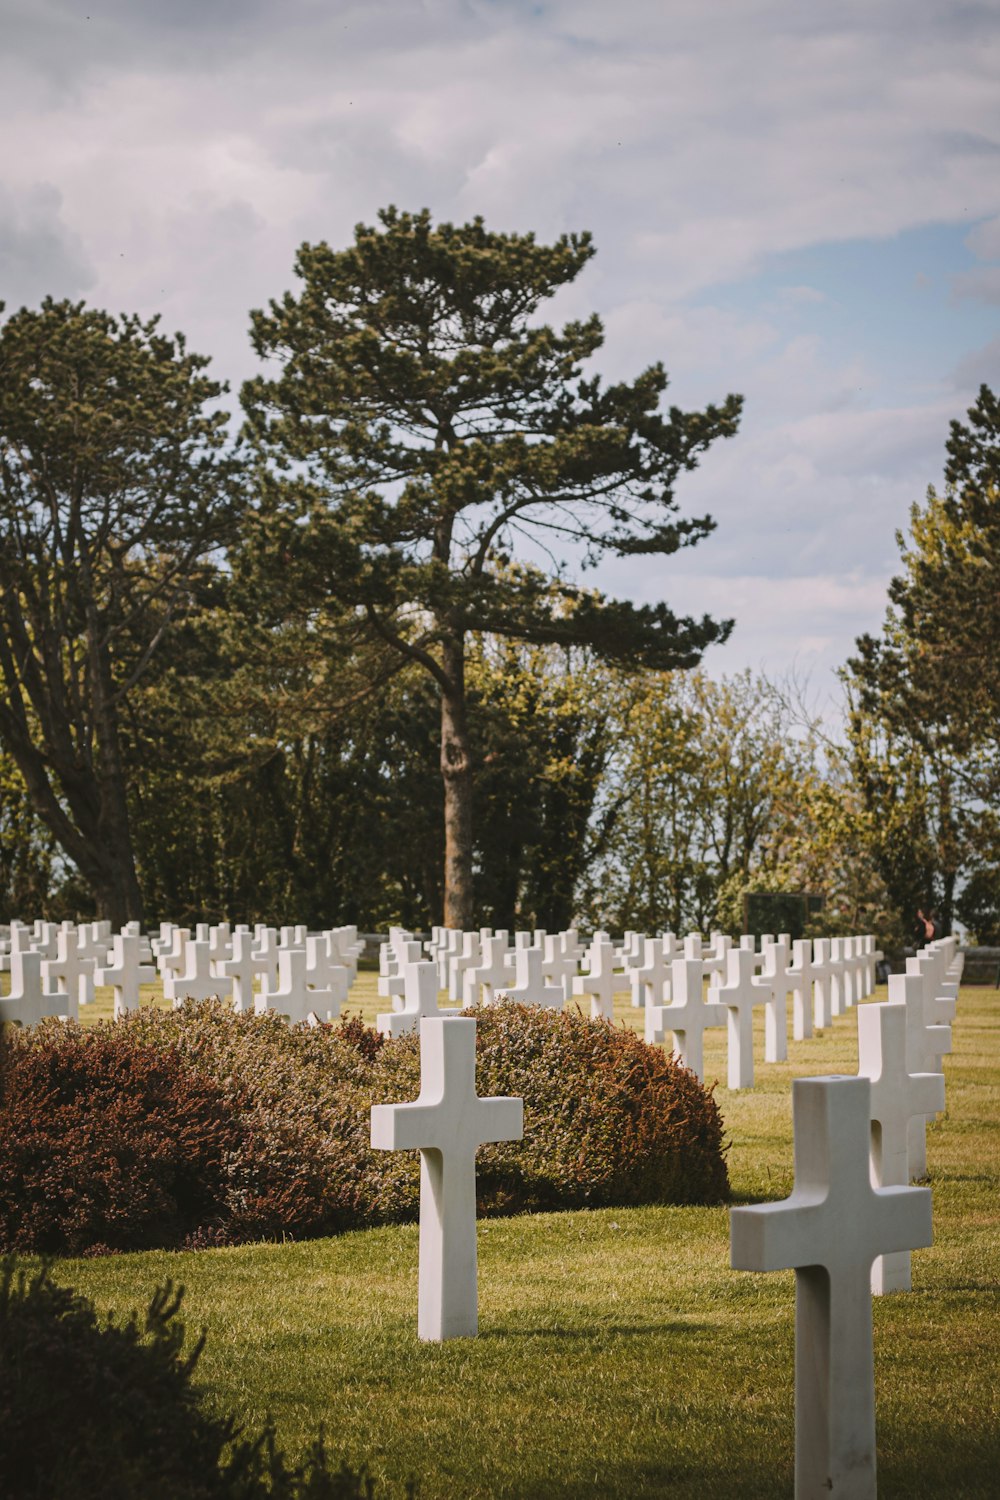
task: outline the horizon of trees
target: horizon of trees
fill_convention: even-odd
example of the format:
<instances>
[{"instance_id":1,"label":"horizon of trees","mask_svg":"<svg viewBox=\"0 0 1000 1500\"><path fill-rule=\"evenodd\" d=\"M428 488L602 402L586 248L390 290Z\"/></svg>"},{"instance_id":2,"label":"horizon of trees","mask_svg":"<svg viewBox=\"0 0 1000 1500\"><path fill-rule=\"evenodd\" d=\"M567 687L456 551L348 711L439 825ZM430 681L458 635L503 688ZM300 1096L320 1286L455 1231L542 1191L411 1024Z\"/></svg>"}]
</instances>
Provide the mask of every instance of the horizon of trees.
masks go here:
<instances>
[{"instance_id":1,"label":"horizon of trees","mask_svg":"<svg viewBox=\"0 0 1000 1500\"><path fill-rule=\"evenodd\" d=\"M735 432L740 403L661 418L662 368L607 391L579 376L580 363L601 341L595 320L554 334L527 316L592 253L586 236L549 246L389 211L347 251L302 247L303 293L254 316L258 348L286 351L279 381L250 383L246 437L231 441L205 359L146 323L51 300L0 325L0 913L26 915L306 921L425 927L447 915L464 925L738 929L744 890L807 891L825 897L821 930L873 930L891 947L906 941L918 905L964 921L981 940L1000 939L1000 685L994 653L1000 547L1000 407L988 387L949 436L945 493L914 507L882 634L863 638L843 671L843 732L833 737L790 685L745 672L714 680L697 663L728 624L677 620L665 605L644 612L571 583L558 556L548 575L515 559L511 529L532 515L600 551L666 552L699 540L713 523L677 518L672 485L714 438ZM427 401L439 409L419 442L406 440ZM446 458L440 422L467 423Z\"/></svg>"}]
</instances>

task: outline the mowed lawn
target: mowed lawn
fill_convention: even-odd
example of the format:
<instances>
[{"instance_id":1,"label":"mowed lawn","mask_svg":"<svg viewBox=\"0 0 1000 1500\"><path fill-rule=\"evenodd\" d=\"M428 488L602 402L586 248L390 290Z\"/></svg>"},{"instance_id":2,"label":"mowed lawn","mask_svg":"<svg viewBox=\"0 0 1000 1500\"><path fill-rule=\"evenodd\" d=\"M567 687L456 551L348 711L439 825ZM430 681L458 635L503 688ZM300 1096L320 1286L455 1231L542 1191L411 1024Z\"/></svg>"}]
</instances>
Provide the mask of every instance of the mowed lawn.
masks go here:
<instances>
[{"instance_id":1,"label":"mowed lawn","mask_svg":"<svg viewBox=\"0 0 1000 1500\"><path fill-rule=\"evenodd\" d=\"M167 1275L185 1284L188 1329L209 1331L199 1379L252 1429L272 1415L284 1445L298 1452L322 1423L330 1447L398 1493L412 1475L422 1497L484 1497L791 1496L793 1484L793 1275L736 1273L728 1268L728 1217L726 1209L660 1208L527 1216L480 1224L480 1338L429 1347L416 1341L417 1227L351 1233L335 1239L184 1254L151 1253L58 1263L55 1274L119 1314L142 1306L152 1286ZM935 1245L913 1257L914 1291L874 1301L880 1497L997 1497L1000 1484L1000 993L970 986L961 992L948 1078L948 1113L929 1130L928 1154L934 1198ZM788 1065L764 1066L760 1031L756 1089L738 1094L716 1089L727 1129L735 1201L784 1197L792 1186L791 1079L797 1075L856 1072L856 1021L850 1012L811 1042L790 1043ZM373 975L362 974L350 1002L370 1020L379 1008ZM725 1079L724 1032L709 1033L708 1078ZM620 1019L637 1024L626 995L619 997ZM85 1018L107 1011L108 995Z\"/></svg>"}]
</instances>

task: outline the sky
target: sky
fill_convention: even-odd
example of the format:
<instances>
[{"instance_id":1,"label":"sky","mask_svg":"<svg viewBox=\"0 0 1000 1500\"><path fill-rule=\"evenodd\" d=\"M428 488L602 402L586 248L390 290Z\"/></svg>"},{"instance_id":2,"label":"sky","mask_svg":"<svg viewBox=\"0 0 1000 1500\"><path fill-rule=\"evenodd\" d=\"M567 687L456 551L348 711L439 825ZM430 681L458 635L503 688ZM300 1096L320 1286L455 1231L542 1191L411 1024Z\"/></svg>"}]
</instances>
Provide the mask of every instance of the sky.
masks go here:
<instances>
[{"instance_id":1,"label":"sky","mask_svg":"<svg viewBox=\"0 0 1000 1500\"><path fill-rule=\"evenodd\" d=\"M599 253L549 308L549 322L599 312L607 339L594 365L609 379L629 378L657 359L670 373L669 401L691 408L739 391L746 405L739 435L714 447L676 489L682 514L712 514L718 527L706 541L671 558L615 561L585 579L621 596L737 619L730 642L705 656L713 675L749 667L779 677L792 671L822 698L861 631L878 630L911 506L941 481L950 420L963 418L981 383L1000 384L1000 0L550 0L78 0L0 0L0 298L10 310L53 294L119 312L158 313L234 387L255 371L247 311L294 287L293 256L303 240L342 246L386 204L545 238L589 228Z\"/></svg>"}]
</instances>

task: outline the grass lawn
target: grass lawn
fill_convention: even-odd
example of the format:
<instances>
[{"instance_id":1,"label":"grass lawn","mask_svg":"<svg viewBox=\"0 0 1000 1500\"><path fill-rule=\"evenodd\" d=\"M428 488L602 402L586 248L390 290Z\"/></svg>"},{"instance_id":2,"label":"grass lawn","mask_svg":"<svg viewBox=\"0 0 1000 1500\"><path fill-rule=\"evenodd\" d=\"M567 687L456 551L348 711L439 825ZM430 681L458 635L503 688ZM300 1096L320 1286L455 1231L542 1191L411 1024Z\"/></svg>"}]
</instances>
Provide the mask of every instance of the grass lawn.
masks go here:
<instances>
[{"instance_id":1,"label":"grass lawn","mask_svg":"<svg viewBox=\"0 0 1000 1500\"><path fill-rule=\"evenodd\" d=\"M669 1497L791 1496L793 1484L793 1275L729 1271L726 1209L661 1208L522 1217L480 1224L480 1338L427 1347L416 1340L417 1227L355 1232L335 1239L183 1254L151 1253L58 1263L56 1276L119 1313L142 1305L154 1283L168 1275L185 1284L188 1326L210 1330L199 1378L252 1428L272 1414L282 1442L297 1452L323 1422L330 1447L400 1492L404 1479L417 1476L420 1497ZM914 1292L875 1299L880 1497L997 1497L1000 1479L1000 993L969 987L961 992L952 1056L946 1061L948 1111L929 1131L928 1156L934 1193L935 1245L913 1257ZM783 1197L792 1185L790 1080L798 1075L856 1071L856 1022L850 1013L809 1043L790 1043L788 1065L761 1065L754 1092L717 1092L731 1142L730 1171L735 1200ZM379 1008L374 975L361 974L350 1003L370 1020ZM712 1032L707 1050L708 1078L725 1078L724 1033ZM630 1025L638 1018L622 995L619 1015ZM108 995L85 1018L108 1012Z\"/></svg>"}]
</instances>

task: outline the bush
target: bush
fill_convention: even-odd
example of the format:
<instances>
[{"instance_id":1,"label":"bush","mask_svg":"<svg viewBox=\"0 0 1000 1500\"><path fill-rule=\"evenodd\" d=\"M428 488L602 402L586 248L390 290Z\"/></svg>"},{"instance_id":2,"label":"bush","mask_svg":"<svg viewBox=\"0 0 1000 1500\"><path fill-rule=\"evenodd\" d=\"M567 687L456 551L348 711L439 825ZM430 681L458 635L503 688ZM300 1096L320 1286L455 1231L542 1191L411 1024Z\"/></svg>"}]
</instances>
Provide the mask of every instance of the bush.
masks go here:
<instances>
[{"instance_id":1,"label":"bush","mask_svg":"<svg viewBox=\"0 0 1000 1500\"><path fill-rule=\"evenodd\" d=\"M718 1203L728 1197L728 1180L722 1144L722 1120L712 1095L674 1056L647 1044L632 1031L570 1011L556 1012L508 1004L477 1010L477 1090L480 1094L518 1096L524 1099L524 1140L481 1147L477 1157L477 1197L483 1214L659 1203ZM415 1098L419 1089L419 1038L408 1036L381 1050L372 1079L375 1103ZM382 1183L378 1196L384 1212L412 1218L417 1209L419 1172L416 1153L381 1153L370 1172Z\"/></svg>"},{"instance_id":2,"label":"bush","mask_svg":"<svg viewBox=\"0 0 1000 1500\"><path fill-rule=\"evenodd\" d=\"M213 1411L191 1382L205 1338L184 1355L185 1329L178 1316L183 1292L167 1283L153 1294L142 1323L134 1316L124 1323L100 1322L92 1304L71 1290L55 1285L45 1268L28 1275L7 1260L0 1271L0 1492L6 1500L139 1500L371 1500L373 1488L363 1475L343 1467L332 1471L320 1437L301 1466L290 1466L277 1448L270 1427L252 1439L241 1434L233 1418Z\"/></svg>"},{"instance_id":3,"label":"bush","mask_svg":"<svg viewBox=\"0 0 1000 1500\"><path fill-rule=\"evenodd\" d=\"M371 1103L414 1099L419 1091L419 1039L385 1042L356 1019L316 1028L289 1027L277 1016L236 1015L215 1001L169 1011L145 1009L89 1034L58 1023L16 1037L3 1063L18 1089L0 1098L0 1246L73 1251L183 1243L196 1247L265 1238L302 1237L416 1217L419 1198L418 1154L373 1152L369 1144ZM711 1092L673 1058L624 1029L574 1014L506 1004L476 1012L478 1092L524 1098L524 1140L482 1147L477 1160L481 1213L652 1203L716 1203L728 1195L721 1120ZM167 1175L183 1165L149 1150L123 1164L114 1157L115 1137L80 1098L69 1116L54 1108L47 1078L63 1071L82 1078L84 1055L105 1110L111 1077L97 1062L120 1053L141 1057L143 1077L156 1056L170 1072L178 1098L196 1082L218 1110L219 1152L200 1143L192 1125L187 1167L205 1166L202 1192L174 1189L168 1201L185 1209L154 1213ZM51 1165L68 1131L73 1173ZM150 1207L129 1232L130 1204L144 1208L143 1173ZM135 1112L120 1104L136 1142L145 1142ZM74 1177L88 1212L80 1212L69 1189ZM19 1132L36 1146L9 1144ZM47 1208L54 1173L61 1187Z\"/></svg>"},{"instance_id":4,"label":"bush","mask_svg":"<svg viewBox=\"0 0 1000 1500\"><path fill-rule=\"evenodd\" d=\"M177 1245L187 1233L225 1214L229 1164L239 1153L244 1130L233 1101L215 1081L184 1064L175 1046L142 1044L122 1027L102 1027L88 1032L54 1023L29 1032L12 1030L0 1045L0 1236L4 1249L75 1252Z\"/></svg>"}]
</instances>

